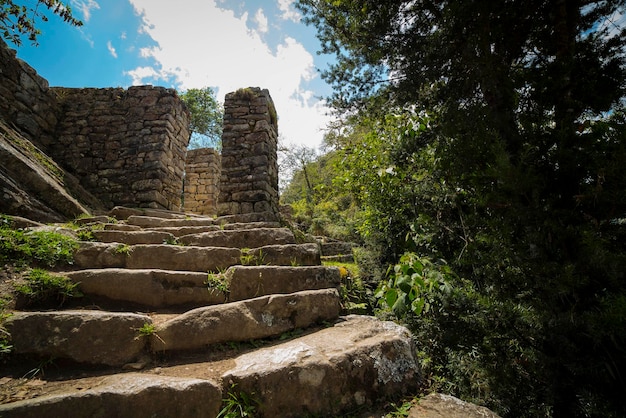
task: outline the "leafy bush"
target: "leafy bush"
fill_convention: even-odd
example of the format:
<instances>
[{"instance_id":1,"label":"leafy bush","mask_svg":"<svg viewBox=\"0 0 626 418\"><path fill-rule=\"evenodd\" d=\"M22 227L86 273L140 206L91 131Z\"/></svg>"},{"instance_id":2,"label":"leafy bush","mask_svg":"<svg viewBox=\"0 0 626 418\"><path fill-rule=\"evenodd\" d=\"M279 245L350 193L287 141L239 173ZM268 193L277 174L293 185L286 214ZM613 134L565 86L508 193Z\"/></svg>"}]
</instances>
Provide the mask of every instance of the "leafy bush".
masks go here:
<instances>
[{"instance_id":1,"label":"leafy bush","mask_svg":"<svg viewBox=\"0 0 626 418\"><path fill-rule=\"evenodd\" d=\"M451 281L456 277L448 265L441 259L436 264L427 258L421 257L414 253L407 252L401 257L399 263L394 266L390 279L386 282L382 282L376 296L382 300L395 314L401 317L409 310L419 316L423 311L428 312L438 296L450 294L452 289Z\"/></svg>"}]
</instances>

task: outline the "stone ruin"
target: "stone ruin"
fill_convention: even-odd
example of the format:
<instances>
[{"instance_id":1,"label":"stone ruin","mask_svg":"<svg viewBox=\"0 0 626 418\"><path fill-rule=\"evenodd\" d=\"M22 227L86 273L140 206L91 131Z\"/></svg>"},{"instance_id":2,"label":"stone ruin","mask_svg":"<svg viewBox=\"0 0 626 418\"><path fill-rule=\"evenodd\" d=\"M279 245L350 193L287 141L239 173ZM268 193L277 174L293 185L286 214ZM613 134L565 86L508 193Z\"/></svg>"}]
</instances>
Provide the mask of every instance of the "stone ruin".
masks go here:
<instances>
[{"instance_id":1,"label":"stone ruin","mask_svg":"<svg viewBox=\"0 0 626 418\"><path fill-rule=\"evenodd\" d=\"M0 40L0 120L16 134L2 136L1 140L16 137L25 138L43 155L49 158L63 170L62 179L74 178L91 198L87 202L100 201L106 210L116 206L132 206L179 211L204 215L230 215L246 220L276 220L278 213L277 120L275 107L268 91L257 88L241 89L226 96L221 155L213 149L187 150L189 139L189 113L174 89L149 86L138 86L127 88L74 88L52 87ZM13 191L21 181L18 174L11 175L8 163L0 167L0 190L5 201L14 200L19 193ZM7 211L8 204L0 204L0 212L19 215L20 202ZM23 192L38 195L38 190Z\"/></svg>"}]
</instances>

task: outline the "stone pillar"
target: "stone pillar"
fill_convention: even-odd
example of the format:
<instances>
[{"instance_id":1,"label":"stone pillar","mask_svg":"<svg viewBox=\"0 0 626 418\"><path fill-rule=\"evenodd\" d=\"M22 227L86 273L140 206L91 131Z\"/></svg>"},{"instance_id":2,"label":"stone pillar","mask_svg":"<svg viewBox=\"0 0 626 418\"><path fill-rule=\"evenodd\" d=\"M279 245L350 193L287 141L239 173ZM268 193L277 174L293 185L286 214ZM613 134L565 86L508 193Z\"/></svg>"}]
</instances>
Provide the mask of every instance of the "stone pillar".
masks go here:
<instances>
[{"instance_id":1,"label":"stone pillar","mask_svg":"<svg viewBox=\"0 0 626 418\"><path fill-rule=\"evenodd\" d=\"M222 158L220 192L218 202L218 216L232 215L241 221L278 220L278 184L277 141L278 135L276 111L268 90L257 88L245 88L226 95L224 106L224 125L222 139Z\"/></svg>"},{"instance_id":2,"label":"stone pillar","mask_svg":"<svg viewBox=\"0 0 626 418\"><path fill-rule=\"evenodd\" d=\"M211 148L187 150L187 155L185 168L184 197L184 211L190 213L213 216L217 214L217 202L219 191L219 186L221 165L219 152Z\"/></svg>"}]
</instances>

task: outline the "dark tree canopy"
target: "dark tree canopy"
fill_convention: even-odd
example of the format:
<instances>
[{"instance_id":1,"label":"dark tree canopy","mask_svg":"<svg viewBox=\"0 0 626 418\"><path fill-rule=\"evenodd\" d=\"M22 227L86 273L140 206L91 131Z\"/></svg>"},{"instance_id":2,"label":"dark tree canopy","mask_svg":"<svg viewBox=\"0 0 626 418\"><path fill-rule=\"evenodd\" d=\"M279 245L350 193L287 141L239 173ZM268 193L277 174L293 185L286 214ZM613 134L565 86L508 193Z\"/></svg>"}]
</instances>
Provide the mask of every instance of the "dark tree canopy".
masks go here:
<instances>
[{"instance_id":1,"label":"dark tree canopy","mask_svg":"<svg viewBox=\"0 0 626 418\"><path fill-rule=\"evenodd\" d=\"M64 2L57 0L36 0L26 1L0 0L0 31L4 39L13 43L19 47L22 42L22 36L26 36L33 44L37 44L37 38L41 31L37 26L38 24L37 19L47 23L48 17L46 14L46 10L60 17L65 22L73 26L79 27L83 25L82 21L75 18L69 5Z\"/></svg>"},{"instance_id":2,"label":"dark tree canopy","mask_svg":"<svg viewBox=\"0 0 626 418\"><path fill-rule=\"evenodd\" d=\"M384 257L393 264L407 248L446 261L468 282L458 283L465 296L446 301L446 310L430 313L416 329L444 345L431 353L441 370L446 370L460 395L481 398L507 416L626 416L626 269L626 115L623 104L626 81L626 31L615 20L624 14L626 1L548 0L412 0L299 0L306 21L316 26L325 53L335 54L337 61L322 75L335 87L331 102L340 115L357 116L359 129L370 128L372 134L337 141L347 160L376 146L390 171L354 179L355 190L372 190L363 200L369 201ZM475 393L470 376L489 383L480 395ZM382 115L384 122L371 122Z\"/></svg>"}]
</instances>

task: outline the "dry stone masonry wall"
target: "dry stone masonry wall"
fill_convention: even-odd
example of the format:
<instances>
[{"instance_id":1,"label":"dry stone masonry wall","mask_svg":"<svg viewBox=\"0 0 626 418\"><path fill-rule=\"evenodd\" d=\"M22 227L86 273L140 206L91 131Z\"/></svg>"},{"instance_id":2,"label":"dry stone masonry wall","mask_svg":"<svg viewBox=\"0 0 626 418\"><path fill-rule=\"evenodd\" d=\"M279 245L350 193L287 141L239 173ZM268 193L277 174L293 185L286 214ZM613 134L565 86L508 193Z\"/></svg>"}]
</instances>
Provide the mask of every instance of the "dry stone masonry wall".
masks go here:
<instances>
[{"instance_id":1,"label":"dry stone masonry wall","mask_svg":"<svg viewBox=\"0 0 626 418\"><path fill-rule=\"evenodd\" d=\"M215 149L209 148L188 150L185 167L186 172L184 186L184 210L191 213L212 216L217 214L217 201L219 193L219 185L221 165L221 160L220 155Z\"/></svg>"},{"instance_id":2,"label":"dry stone masonry wall","mask_svg":"<svg viewBox=\"0 0 626 418\"><path fill-rule=\"evenodd\" d=\"M278 216L277 114L269 92L256 87L241 89L226 96L221 158L215 150L207 149L186 152L189 138L189 112L174 90L150 86L123 88L53 88L0 39L0 118L4 124L22 135L80 182L80 186L108 208L119 205L180 210L183 192L186 212L208 215L232 215L251 220L275 220ZM0 160L0 172L7 168ZM188 177L183 189L184 172Z\"/></svg>"},{"instance_id":3,"label":"dry stone masonry wall","mask_svg":"<svg viewBox=\"0 0 626 418\"><path fill-rule=\"evenodd\" d=\"M44 151L52 140L54 131L59 117L59 108L56 95L50 91L47 80L39 76L33 68L15 56L15 51L8 48L0 38L0 118L17 128L20 132L24 134L39 148Z\"/></svg>"},{"instance_id":4,"label":"dry stone masonry wall","mask_svg":"<svg viewBox=\"0 0 626 418\"><path fill-rule=\"evenodd\" d=\"M257 88L245 88L226 95L224 106L224 125L222 139L222 167L218 211L218 215L234 215L259 214L267 219L276 218L278 213L278 183L277 144L278 132L276 110L268 91Z\"/></svg>"},{"instance_id":5,"label":"dry stone masonry wall","mask_svg":"<svg viewBox=\"0 0 626 418\"><path fill-rule=\"evenodd\" d=\"M138 206L179 210L180 206L186 150L189 138L189 115L188 111L173 89L148 86L129 87L131 88L82 89L54 88L62 105L62 118L57 126L56 140L51 147L52 157L63 162L68 169L80 179L82 184L109 207L116 205Z\"/></svg>"}]
</instances>

